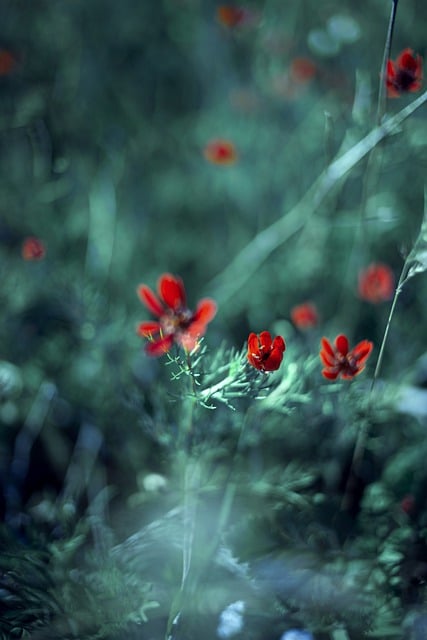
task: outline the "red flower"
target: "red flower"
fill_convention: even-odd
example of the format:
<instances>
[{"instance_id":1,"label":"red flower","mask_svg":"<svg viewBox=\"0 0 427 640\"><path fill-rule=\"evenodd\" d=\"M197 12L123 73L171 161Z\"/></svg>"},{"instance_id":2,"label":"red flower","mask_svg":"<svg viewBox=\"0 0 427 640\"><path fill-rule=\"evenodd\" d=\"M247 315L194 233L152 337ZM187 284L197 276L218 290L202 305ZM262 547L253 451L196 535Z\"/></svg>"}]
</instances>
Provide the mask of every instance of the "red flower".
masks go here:
<instances>
[{"instance_id":1,"label":"red flower","mask_svg":"<svg viewBox=\"0 0 427 640\"><path fill-rule=\"evenodd\" d=\"M286 347L284 339L280 336L275 337L273 341L270 332L264 331L258 335L254 333L250 333L248 340L248 348L247 357L250 364L257 369L264 372L277 370L280 367Z\"/></svg>"},{"instance_id":2,"label":"red flower","mask_svg":"<svg viewBox=\"0 0 427 640\"><path fill-rule=\"evenodd\" d=\"M351 350L349 348L349 342L346 336L341 334L336 337L334 347L324 336L321 341L321 345L320 358L325 368L322 370L322 374L326 379L335 380L339 375L344 379L351 379L363 371L365 367L366 361L373 348L373 343L365 339L359 343Z\"/></svg>"},{"instance_id":3,"label":"red flower","mask_svg":"<svg viewBox=\"0 0 427 640\"><path fill-rule=\"evenodd\" d=\"M399 97L403 93L410 92L414 92L420 89L422 84L422 59L420 55L414 55L412 49L407 48L401 52L396 61L388 60L387 64L386 83L388 97L392 98Z\"/></svg>"},{"instance_id":4,"label":"red flower","mask_svg":"<svg viewBox=\"0 0 427 640\"><path fill-rule=\"evenodd\" d=\"M12 54L9 50L5 49L0 49L0 76L6 76L12 73L15 69L17 65L17 60L14 54Z\"/></svg>"},{"instance_id":5,"label":"red flower","mask_svg":"<svg viewBox=\"0 0 427 640\"><path fill-rule=\"evenodd\" d=\"M36 237L27 237L22 244L21 250L21 254L24 260L29 261L34 261L41 260L45 257L46 249L44 245L41 240Z\"/></svg>"},{"instance_id":6,"label":"red flower","mask_svg":"<svg viewBox=\"0 0 427 640\"><path fill-rule=\"evenodd\" d=\"M291 310L291 319L296 327L302 330L309 329L317 325L318 321L318 314L316 306L313 303L308 302L295 306Z\"/></svg>"},{"instance_id":7,"label":"red flower","mask_svg":"<svg viewBox=\"0 0 427 640\"><path fill-rule=\"evenodd\" d=\"M233 28L238 26L244 23L247 13L243 8L230 6L231 5L222 5L217 8L217 19L219 23L228 28Z\"/></svg>"},{"instance_id":8,"label":"red flower","mask_svg":"<svg viewBox=\"0 0 427 640\"><path fill-rule=\"evenodd\" d=\"M290 74L293 81L300 84L303 84L311 81L317 72L317 68L315 64L308 58L301 57L297 57L292 60L290 66Z\"/></svg>"},{"instance_id":9,"label":"red flower","mask_svg":"<svg viewBox=\"0 0 427 640\"><path fill-rule=\"evenodd\" d=\"M137 332L141 337L149 339L150 343L145 348L147 354L151 356L160 356L169 351L174 342L178 344L188 351L192 350L197 346L198 338L204 335L208 323L212 320L216 313L216 302L207 298L202 300L198 303L195 313L186 307L186 295L182 279L165 272L159 279L158 284L158 297L145 284L138 286L138 295L147 308L159 320L143 322L138 325Z\"/></svg>"},{"instance_id":10,"label":"red flower","mask_svg":"<svg viewBox=\"0 0 427 640\"><path fill-rule=\"evenodd\" d=\"M228 140L222 139L217 139L209 142L205 147L203 152L206 159L213 164L226 165L234 164L237 160L237 152L234 144Z\"/></svg>"},{"instance_id":11,"label":"red flower","mask_svg":"<svg viewBox=\"0 0 427 640\"><path fill-rule=\"evenodd\" d=\"M393 272L387 265L379 263L373 263L364 270L359 273L358 290L360 298L375 304L388 300L393 296L395 283Z\"/></svg>"}]
</instances>

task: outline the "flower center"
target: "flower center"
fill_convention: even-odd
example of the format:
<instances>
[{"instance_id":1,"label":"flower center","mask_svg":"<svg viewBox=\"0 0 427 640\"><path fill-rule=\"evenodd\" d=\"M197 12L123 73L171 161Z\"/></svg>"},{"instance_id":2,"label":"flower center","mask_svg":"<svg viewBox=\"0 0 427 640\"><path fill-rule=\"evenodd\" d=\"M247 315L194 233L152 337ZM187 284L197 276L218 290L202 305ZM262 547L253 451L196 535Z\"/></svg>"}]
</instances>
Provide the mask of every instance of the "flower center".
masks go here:
<instances>
[{"instance_id":1,"label":"flower center","mask_svg":"<svg viewBox=\"0 0 427 640\"><path fill-rule=\"evenodd\" d=\"M190 325L194 314L188 309L183 308L177 311L167 310L161 318L160 321L161 328L164 335L170 335L175 334L180 331L185 331Z\"/></svg>"},{"instance_id":2,"label":"flower center","mask_svg":"<svg viewBox=\"0 0 427 640\"><path fill-rule=\"evenodd\" d=\"M395 86L402 91L408 90L408 89L413 83L415 79L415 75L414 75L413 71L408 70L404 69L400 69L397 73L395 81Z\"/></svg>"}]
</instances>

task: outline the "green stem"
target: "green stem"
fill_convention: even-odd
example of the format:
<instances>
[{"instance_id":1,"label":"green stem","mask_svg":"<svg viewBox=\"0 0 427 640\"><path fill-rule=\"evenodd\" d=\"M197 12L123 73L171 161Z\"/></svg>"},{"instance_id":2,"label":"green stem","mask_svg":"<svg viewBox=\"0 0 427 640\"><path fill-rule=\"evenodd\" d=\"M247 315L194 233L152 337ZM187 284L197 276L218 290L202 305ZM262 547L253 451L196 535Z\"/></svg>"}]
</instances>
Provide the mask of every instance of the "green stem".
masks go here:
<instances>
[{"instance_id":1,"label":"green stem","mask_svg":"<svg viewBox=\"0 0 427 640\"><path fill-rule=\"evenodd\" d=\"M223 314L227 312L226 301L234 296L253 275L273 252L303 228L309 219L326 197L346 174L360 162L374 148L383 140L399 128L403 122L427 101L427 90L395 115L388 118L347 151L333 161L314 183L294 208L286 212L275 222L256 235L241 251L234 259L215 279L211 284L212 295L220 305L224 305ZM238 304L243 304L245 296L237 296L230 307L236 313Z\"/></svg>"},{"instance_id":2,"label":"green stem","mask_svg":"<svg viewBox=\"0 0 427 640\"><path fill-rule=\"evenodd\" d=\"M342 505L344 509L348 505L349 495L353 477L361 462L365 449L369 433L370 420L369 419L369 411L371 406L372 394L381 369L385 348L396 306L399 296L407 279L408 267L408 260L406 260L403 266L395 291L382 340L378 357L370 389L369 393L368 414L364 419L359 429L352 457L347 484L344 492L344 496Z\"/></svg>"},{"instance_id":3,"label":"green stem","mask_svg":"<svg viewBox=\"0 0 427 640\"><path fill-rule=\"evenodd\" d=\"M380 124L386 109L386 86L387 64L390 57L391 47L393 34L398 2L398 0L392 0L392 6L384 51L384 53L381 68L377 112L377 116L376 121L378 126Z\"/></svg>"},{"instance_id":4,"label":"green stem","mask_svg":"<svg viewBox=\"0 0 427 640\"><path fill-rule=\"evenodd\" d=\"M406 267L406 263L405 261L394 295L388 318L381 345L372 381L370 391L371 395L377 379L381 368L385 347L387 341L392 320L395 310L398 298L402 290L403 286L406 281L405 276L407 270Z\"/></svg>"}]
</instances>

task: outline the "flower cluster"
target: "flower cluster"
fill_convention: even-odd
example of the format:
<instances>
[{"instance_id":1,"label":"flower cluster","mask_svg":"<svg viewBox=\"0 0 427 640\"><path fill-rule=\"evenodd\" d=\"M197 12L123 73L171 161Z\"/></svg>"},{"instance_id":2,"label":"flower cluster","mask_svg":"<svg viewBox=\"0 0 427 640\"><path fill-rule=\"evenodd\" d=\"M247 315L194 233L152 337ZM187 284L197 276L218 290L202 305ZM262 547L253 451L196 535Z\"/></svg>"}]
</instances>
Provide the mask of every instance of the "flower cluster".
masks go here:
<instances>
[{"instance_id":1,"label":"flower cluster","mask_svg":"<svg viewBox=\"0 0 427 640\"><path fill-rule=\"evenodd\" d=\"M168 352L175 343L189 352L197 348L200 338L205 334L208 324L216 315L216 304L211 298L204 298L198 304L194 312L187 307L185 289L181 278L165 272L158 280L157 295L145 284L138 286L138 295L146 307L157 319L153 321L143 321L138 326L137 331L140 336L148 340L145 350L149 356L160 356ZM332 345L324 336L321 341L320 359L324 367L322 373L325 378L332 380L339 378L351 379L361 373L373 348L372 342L364 339L351 350L346 335L339 334ZM273 338L270 332L265 330L258 334L251 332L248 337L246 358L249 364L259 371L266 373L278 370L282 362L286 347L285 339L279 335ZM304 303L292 309L291 314L294 324L301 329L314 327L318 321L317 308L311 303ZM383 265L372 265L364 276L369 284L373 278L371 298L381 298L386 294L377 282L378 273L390 275ZM369 290L368 283L364 287Z\"/></svg>"}]
</instances>

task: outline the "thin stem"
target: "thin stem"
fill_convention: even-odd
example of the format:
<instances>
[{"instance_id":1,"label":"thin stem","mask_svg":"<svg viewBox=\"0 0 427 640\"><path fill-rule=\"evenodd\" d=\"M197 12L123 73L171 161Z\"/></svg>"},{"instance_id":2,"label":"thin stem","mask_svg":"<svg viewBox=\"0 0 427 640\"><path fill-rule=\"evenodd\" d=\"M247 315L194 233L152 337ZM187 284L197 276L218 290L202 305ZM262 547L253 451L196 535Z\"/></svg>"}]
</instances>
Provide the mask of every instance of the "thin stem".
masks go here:
<instances>
[{"instance_id":1,"label":"thin stem","mask_svg":"<svg viewBox=\"0 0 427 640\"><path fill-rule=\"evenodd\" d=\"M353 481L353 477L359 466L363 456L368 436L370 423L369 418L369 412L371 405L372 393L379 375L382 364L385 348L389 333L397 302L404 285L407 280L408 266L408 260L406 260L402 268L398 283L396 287L385 329L371 385L369 393L368 413L359 429L354 449L346 487L342 504L344 509L348 504L349 496L349 492Z\"/></svg>"},{"instance_id":2,"label":"thin stem","mask_svg":"<svg viewBox=\"0 0 427 640\"><path fill-rule=\"evenodd\" d=\"M427 91L426 91L395 115L382 122L381 126L376 127L361 140L331 163L297 204L290 211L286 211L280 218L255 236L237 255L227 267L212 281L211 286L213 296L219 304L224 305L224 313L228 312L226 301L233 297L260 267L272 253L303 228L313 214L326 197L346 174L354 167L375 147L383 140L401 126L406 119L427 101ZM239 304L244 300L244 296L236 296L232 306L234 314Z\"/></svg>"},{"instance_id":3,"label":"thin stem","mask_svg":"<svg viewBox=\"0 0 427 640\"><path fill-rule=\"evenodd\" d=\"M381 368L385 347L387 341L392 320L396 306L398 298L402 290L403 286L406 281L406 277L407 267L405 262L395 291L387 322L382 341L373 377L370 390L371 395L373 390Z\"/></svg>"},{"instance_id":4,"label":"thin stem","mask_svg":"<svg viewBox=\"0 0 427 640\"><path fill-rule=\"evenodd\" d=\"M392 6L384 51L384 53L381 67L380 78L380 82L378 98L377 115L376 122L379 126L386 109L386 84L387 64L390 56L392 41L397 9L398 0L392 0Z\"/></svg>"}]
</instances>

